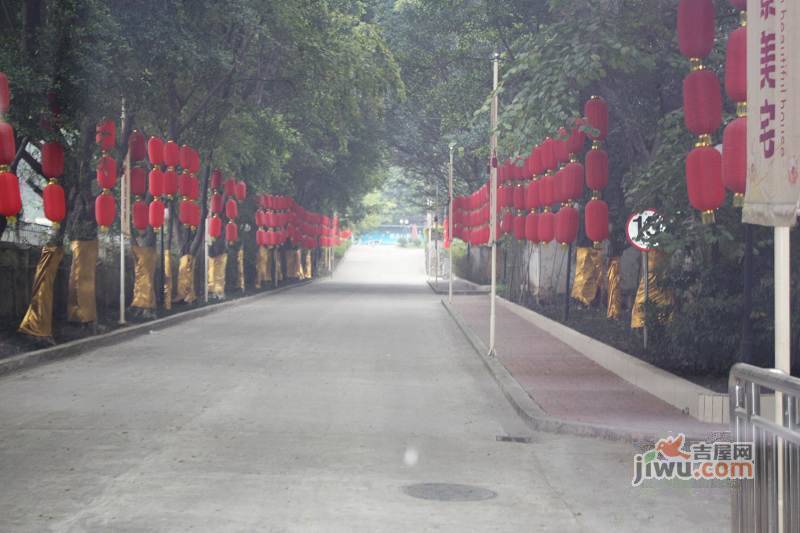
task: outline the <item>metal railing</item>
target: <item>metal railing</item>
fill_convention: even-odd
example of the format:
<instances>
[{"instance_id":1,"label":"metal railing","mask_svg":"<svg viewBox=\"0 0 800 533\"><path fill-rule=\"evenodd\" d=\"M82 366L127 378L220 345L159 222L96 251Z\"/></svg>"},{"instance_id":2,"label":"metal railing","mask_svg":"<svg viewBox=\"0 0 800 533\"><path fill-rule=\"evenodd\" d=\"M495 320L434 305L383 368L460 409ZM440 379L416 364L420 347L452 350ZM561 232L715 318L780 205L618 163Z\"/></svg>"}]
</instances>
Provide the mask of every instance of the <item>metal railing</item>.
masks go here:
<instances>
[{"instance_id":1,"label":"metal railing","mask_svg":"<svg viewBox=\"0 0 800 533\"><path fill-rule=\"evenodd\" d=\"M732 368L729 379L729 392L732 440L738 442L754 442L754 479L736 481L732 493L732 531L765 533L770 532L800 532L800 409L800 380L773 369L765 369L740 363ZM781 417L774 416L777 411Z\"/></svg>"}]
</instances>

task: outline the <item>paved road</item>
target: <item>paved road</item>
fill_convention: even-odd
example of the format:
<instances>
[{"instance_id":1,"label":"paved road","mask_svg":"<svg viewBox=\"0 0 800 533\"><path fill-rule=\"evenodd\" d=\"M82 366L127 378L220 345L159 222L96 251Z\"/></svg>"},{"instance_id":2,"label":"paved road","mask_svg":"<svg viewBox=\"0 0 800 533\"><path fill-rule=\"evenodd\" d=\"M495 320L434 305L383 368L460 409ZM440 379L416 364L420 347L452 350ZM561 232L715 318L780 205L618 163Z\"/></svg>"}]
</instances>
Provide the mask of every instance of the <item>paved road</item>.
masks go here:
<instances>
[{"instance_id":1,"label":"paved road","mask_svg":"<svg viewBox=\"0 0 800 533\"><path fill-rule=\"evenodd\" d=\"M354 247L333 279L256 300L146 336L0 379L0 531L291 531L350 532L633 531L706 532L727 530L727 493L717 489L630 488L632 445L529 431L511 408L424 281L419 250ZM404 487L420 483L458 483L493 491L497 496L477 502L414 499ZM497 436L530 437L531 443L498 442ZM475 490L466 496L492 495Z\"/></svg>"}]
</instances>

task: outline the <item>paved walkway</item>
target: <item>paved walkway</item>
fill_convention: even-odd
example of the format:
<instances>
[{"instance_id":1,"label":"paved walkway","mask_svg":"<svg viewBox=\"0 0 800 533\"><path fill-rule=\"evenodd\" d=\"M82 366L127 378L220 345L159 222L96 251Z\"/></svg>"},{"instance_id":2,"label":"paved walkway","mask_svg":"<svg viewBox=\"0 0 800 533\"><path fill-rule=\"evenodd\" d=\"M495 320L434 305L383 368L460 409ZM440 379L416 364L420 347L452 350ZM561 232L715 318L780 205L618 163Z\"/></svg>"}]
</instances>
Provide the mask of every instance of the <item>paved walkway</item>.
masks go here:
<instances>
[{"instance_id":1,"label":"paved walkway","mask_svg":"<svg viewBox=\"0 0 800 533\"><path fill-rule=\"evenodd\" d=\"M625 532L726 531L730 506L728 490L657 485L631 488L633 446L628 444L530 431L518 417L425 280L422 251L383 247L354 247L334 277L279 294L254 299L185 323L81 355L0 378L0 532L141 532L145 531L274 532ZM429 483L462 484L475 488L461 495L453 490L433 490L434 500L411 497L412 485ZM530 438L530 443L503 442L508 436ZM476 501L452 501L453 496L489 498Z\"/></svg>"},{"instance_id":2,"label":"paved walkway","mask_svg":"<svg viewBox=\"0 0 800 533\"><path fill-rule=\"evenodd\" d=\"M669 434L684 433L695 436L712 436L726 430L724 426L702 423L667 403L619 377L583 355L544 330L532 324L498 303L496 307L496 356L529 395L548 415L566 420L628 429L647 434ZM489 296L466 295L453 298L453 306L465 321L468 327L488 345Z\"/></svg>"}]
</instances>

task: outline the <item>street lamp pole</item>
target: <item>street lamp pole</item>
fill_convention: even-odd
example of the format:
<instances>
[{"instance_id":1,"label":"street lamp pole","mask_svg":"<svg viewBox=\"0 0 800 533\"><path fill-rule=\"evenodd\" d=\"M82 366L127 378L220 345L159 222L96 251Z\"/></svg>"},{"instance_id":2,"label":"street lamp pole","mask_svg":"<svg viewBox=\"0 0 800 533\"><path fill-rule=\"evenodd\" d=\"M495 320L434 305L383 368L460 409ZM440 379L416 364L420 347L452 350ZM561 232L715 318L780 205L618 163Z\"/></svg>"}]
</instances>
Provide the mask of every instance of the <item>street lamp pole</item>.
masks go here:
<instances>
[{"instance_id":1,"label":"street lamp pole","mask_svg":"<svg viewBox=\"0 0 800 533\"><path fill-rule=\"evenodd\" d=\"M489 241L491 245L491 280L490 301L489 356L495 355L496 290L497 264L497 244L496 240L497 212L497 135L496 131L498 118L498 96L497 92L499 79L499 53L495 52L493 59L493 90L491 106L491 113L490 168L490 232Z\"/></svg>"},{"instance_id":2,"label":"street lamp pole","mask_svg":"<svg viewBox=\"0 0 800 533\"><path fill-rule=\"evenodd\" d=\"M448 296L448 302L452 305L453 289L453 252L452 248L453 240L453 152L455 145L452 141L449 145L449 192L448 215L448 238L450 242L448 247L449 259L449 273Z\"/></svg>"}]
</instances>

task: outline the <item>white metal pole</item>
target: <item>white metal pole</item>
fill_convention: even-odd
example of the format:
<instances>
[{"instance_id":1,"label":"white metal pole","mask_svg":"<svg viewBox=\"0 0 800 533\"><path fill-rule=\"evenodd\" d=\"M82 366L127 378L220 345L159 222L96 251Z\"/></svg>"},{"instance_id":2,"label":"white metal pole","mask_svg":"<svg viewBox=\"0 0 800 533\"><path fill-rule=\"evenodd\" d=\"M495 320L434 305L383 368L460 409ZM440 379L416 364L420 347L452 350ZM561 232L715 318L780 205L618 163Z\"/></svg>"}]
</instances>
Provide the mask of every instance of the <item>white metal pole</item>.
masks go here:
<instances>
[{"instance_id":1,"label":"white metal pole","mask_svg":"<svg viewBox=\"0 0 800 533\"><path fill-rule=\"evenodd\" d=\"M791 374L791 330L790 319L791 311L790 288L791 277L790 272L791 265L790 258L790 227L776 227L774 229L774 307L775 323L774 332L775 354L775 368L789 375ZM784 532L784 474L785 462L782 439L778 439L778 468L777 481L779 532ZM783 414L783 402L782 393L775 391L775 421L780 427L784 425Z\"/></svg>"},{"instance_id":2,"label":"white metal pole","mask_svg":"<svg viewBox=\"0 0 800 533\"><path fill-rule=\"evenodd\" d=\"M130 167L131 163L130 152L128 148L124 161L124 170L120 186L120 228L119 245L120 249L119 286L119 317L118 324L126 324L125 313L125 242L126 236L130 236L130 219L129 215L130 207ZM121 127L124 132L126 129L126 113L125 98L122 99L121 120Z\"/></svg>"},{"instance_id":3,"label":"white metal pole","mask_svg":"<svg viewBox=\"0 0 800 533\"><path fill-rule=\"evenodd\" d=\"M452 304L453 292L453 281L454 277L453 270L453 194L453 153L454 145L452 142L449 146L449 190L448 215L448 238L450 242L448 247L449 259L449 271L448 294L448 302Z\"/></svg>"},{"instance_id":4,"label":"white metal pole","mask_svg":"<svg viewBox=\"0 0 800 533\"><path fill-rule=\"evenodd\" d=\"M643 326L643 347L646 351L648 347L648 334L646 318L649 295L649 273L648 252L644 251L642 255L643 291L643 312L645 316Z\"/></svg>"},{"instance_id":5,"label":"white metal pole","mask_svg":"<svg viewBox=\"0 0 800 533\"><path fill-rule=\"evenodd\" d=\"M490 232L489 241L491 245L491 280L490 303L489 355L495 355L496 294L497 252L496 233L497 215L496 211L497 201L496 193L497 183L497 170L496 166L497 150L497 136L496 131L498 116L498 98L497 91L499 79L499 54L495 52L493 60L493 92L491 110L491 127L492 131L490 145Z\"/></svg>"},{"instance_id":6,"label":"white metal pole","mask_svg":"<svg viewBox=\"0 0 800 533\"><path fill-rule=\"evenodd\" d=\"M208 273L209 251L208 234L209 230L208 217L204 224L204 235L203 239L204 259L204 302L207 304L209 300L208 283Z\"/></svg>"}]
</instances>

